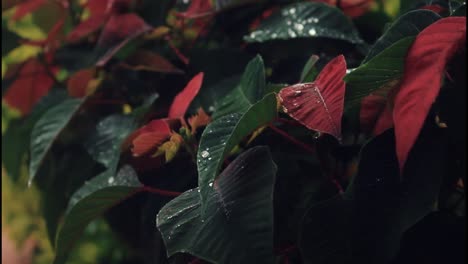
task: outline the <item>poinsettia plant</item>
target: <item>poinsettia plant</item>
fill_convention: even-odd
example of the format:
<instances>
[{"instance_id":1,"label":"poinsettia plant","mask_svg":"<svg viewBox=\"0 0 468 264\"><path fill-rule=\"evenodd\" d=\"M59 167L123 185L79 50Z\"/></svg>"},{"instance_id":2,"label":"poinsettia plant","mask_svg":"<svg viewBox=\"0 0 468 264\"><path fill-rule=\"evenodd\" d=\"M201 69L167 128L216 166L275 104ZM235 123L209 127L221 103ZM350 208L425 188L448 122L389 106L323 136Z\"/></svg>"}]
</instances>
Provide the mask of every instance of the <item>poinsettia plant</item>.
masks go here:
<instances>
[{"instance_id":1,"label":"poinsettia plant","mask_svg":"<svg viewBox=\"0 0 468 264\"><path fill-rule=\"evenodd\" d=\"M453 227L452 222L465 217L463 184L466 178L465 121L466 99L466 5L463 1L387 0L296 1L291 0L238 1L193 0L189 1L117 0L28 0L24 1L2 1L2 142L2 166L14 181L26 173L29 184L39 187L44 219L55 256L53 264L66 263L87 226L96 219L103 217L128 250L118 258L108 258L103 262L136 263L394 263L424 262L421 253L411 246L424 240L423 232L414 231L435 215L446 217L432 227L441 231ZM464 250L453 250L439 255L452 259L442 263L457 263ZM440 248L460 248L464 242L456 241L459 231Z\"/></svg>"}]
</instances>

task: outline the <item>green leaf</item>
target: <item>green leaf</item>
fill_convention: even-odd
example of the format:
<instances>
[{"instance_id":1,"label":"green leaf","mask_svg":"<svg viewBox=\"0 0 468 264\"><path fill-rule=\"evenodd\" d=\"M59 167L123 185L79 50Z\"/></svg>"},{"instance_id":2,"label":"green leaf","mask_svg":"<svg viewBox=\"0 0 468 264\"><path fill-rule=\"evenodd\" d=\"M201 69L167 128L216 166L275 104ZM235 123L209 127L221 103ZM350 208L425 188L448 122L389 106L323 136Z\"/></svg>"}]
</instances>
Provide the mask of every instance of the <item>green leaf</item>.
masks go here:
<instances>
[{"instance_id":1,"label":"green leaf","mask_svg":"<svg viewBox=\"0 0 468 264\"><path fill-rule=\"evenodd\" d=\"M248 63L242 76L239 85L237 86L230 92L224 98L220 103L216 112L214 113L213 118L216 119L227 114L239 112L245 112L250 107L261 99L264 95L266 85L264 64L261 56L258 55Z\"/></svg>"},{"instance_id":2,"label":"green leaf","mask_svg":"<svg viewBox=\"0 0 468 264\"><path fill-rule=\"evenodd\" d=\"M56 140L78 110L80 107L83 101L82 99L69 99L48 110L36 123L31 134L30 154L29 175L29 184L31 184L42 164L47 154Z\"/></svg>"},{"instance_id":3,"label":"green leaf","mask_svg":"<svg viewBox=\"0 0 468 264\"><path fill-rule=\"evenodd\" d=\"M120 148L123 141L136 127L136 121L130 116L118 115L112 115L104 119L97 124L95 130L89 138L85 142L85 146L89 154L98 162L102 164L106 167L110 167L114 163L116 158L118 159L120 155Z\"/></svg>"},{"instance_id":4,"label":"green leaf","mask_svg":"<svg viewBox=\"0 0 468 264\"><path fill-rule=\"evenodd\" d=\"M115 168L111 168L97 176L88 182L76 192L72 196L68 204L63 224L58 233L56 241L56 255L54 260L54 264L60 264L65 262L75 242L80 236L87 225L94 219L102 214L107 210L127 198L142 190L142 185L138 180L136 172L129 166L123 166L115 176Z\"/></svg>"},{"instance_id":5,"label":"green leaf","mask_svg":"<svg viewBox=\"0 0 468 264\"><path fill-rule=\"evenodd\" d=\"M249 35L244 37L245 41L250 42L262 42L281 39L285 40L297 38L310 38L321 37L342 40L355 44L364 43L360 37L351 20L338 9L322 3L317 3L303 2L286 6L261 22L260 26Z\"/></svg>"},{"instance_id":6,"label":"green leaf","mask_svg":"<svg viewBox=\"0 0 468 264\"><path fill-rule=\"evenodd\" d=\"M319 73L316 67L315 66L316 63L319 59L319 57L315 55L312 55L307 61L302 71L300 78L300 83L310 82L314 82L313 81L318 74Z\"/></svg>"},{"instance_id":7,"label":"green leaf","mask_svg":"<svg viewBox=\"0 0 468 264\"><path fill-rule=\"evenodd\" d=\"M382 88L383 90L387 91L386 86L391 86L401 78L403 74L406 54L411 45L416 37L407 37L398 41L394 44L383 51L366 63L360 66L345 76L346 87L345 102L345 108L348 109L358 103L359 103L362 98Z\"/></svg>"},{"instance_id":8,"label":"green leaf","mask_svg":"<svg viewBox=\"0 0 468 264\"><path fill-rule=\"evenodd\" d=\"M253 262L269 264L273 263L273 190L276 171L276 166L267 147L259 146L248 150L240 155L228 166L214 183L207 191L206 214L201 214L201 204L198 188L187 191L164 206L157 216L157 226L161 233L167 249L169 257L178 252L186 252L213 263L249 263Z\"/></svg>"},{"instance_id":9,"label":"green leaf","mask_svg":"<svg viewBox=\"0 0 468 264\"><path fill-rule=\"evenodd\" d=\"M269 94L257 103L252 106L244 113L236 113L225 116L210 123L205 129L201 137L197 157L197 161L199 177L198 181L202 199L201 201L204 207L212 185L221 168L223 161L234 147L241 142L242 139L251 133L256 129L267 124L275 119L277 115L277 102L275 94Z\"/></svg>"},{"instance_id":10,"label":"green leaf","mask_svg":"<svg viewBox=\"0 0 468 264\"><path fill-rule=\"evenodd\" d=\"M375 43L362 63L363 64L367 63L371 59L398 41L406 37L415 36L421 31L428 26L436 21L441 18L439 15L432 11L426 10L416 10L407 13L398 18Z\"/></svg>"}]
</instances>

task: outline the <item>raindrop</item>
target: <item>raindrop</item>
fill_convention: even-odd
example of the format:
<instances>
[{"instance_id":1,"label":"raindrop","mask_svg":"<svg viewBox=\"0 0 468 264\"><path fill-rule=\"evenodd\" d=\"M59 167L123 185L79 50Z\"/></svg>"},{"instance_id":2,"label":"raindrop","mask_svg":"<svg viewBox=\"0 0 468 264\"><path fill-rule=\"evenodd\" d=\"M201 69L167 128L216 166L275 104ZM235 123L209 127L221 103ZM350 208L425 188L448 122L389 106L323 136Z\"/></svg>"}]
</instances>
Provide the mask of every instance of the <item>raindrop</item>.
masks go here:
<instances>
[{"instance_id":1,"label":"raindrop","mask_svg":"<svg viewBox=\"0 0 468 264\"><path fill-rule=\"evenodd\" d=\"M295 24L295 29L299 30L297 31L302 31L304 27L302 24Z\"/></svg>"},{"instance_id":2,"label":"raindrop","mask_svg":"<svg viewBox=\"0 0 468 264\"><path fill-rule=\"evenodd\" d=\"M276 32L275 34L274 32L271 36L272 38L276 38L277 36Z\"/></svg>"},{"instance_id":3,"label":"raindrop","mask_svg":"<svg viewBox=\"0 0 468 264\"><path fill-rule=\"evenodd\" d=\"M114 177L110 177L108 180L108 184L112 184L114 181Z\"/></svg>"},{"instance_id":4,"label":"raindrop","mask_svg":"<svg viewBox=\"0 0 468 264\"><path fill-rule=\"evenodd\" d=\"M209 185L211 188L213 186L213 182L210 182Z\"/></svg>"},{"instance_id":5,"label":"raindrop","mask_svg":"<svg viewBox=\"0 0 468 264\"><path fill-rule=\"evenodd\" d=\"M316 132L313 137L315 138L313 139L318 139L321 135L321 133L320 132Z\"/></svg>"},{"instance_id":6,"label":"raindrop","mask_svg":"<svg viewBox=\"0 0 468 264\"><path fill-rule=\"evenodd\" d=\"M293 93L295 93L295 95L300 95L302 92L303 91L297 90Z\"/></svg>"},{"instance_id":7,"label":"raindrop","mask_svg":"<svg viewBox=\"0 0 468 264\"><path fill-rule=\"evenodd\" d=\"M295 14L296 10L295 8L291 8L289 11L289 12L291 15Z\"/></svg>"},{"instance_id":8,"label":"raindrop","mask_svg":"<svg viewBox=\"0 0 468 264\"><path fill-rule=\"evenodd\" d=\"M310 29L308 33L310 33L308 34L312 36L316 35L316 30L314 29Z\"/></svg>"},{"instance_id":9,"label":"raindrop","mask_svg":"<svg viewBox=\"0 0 468 264\"><path fill-rule=\"evenodd\" d=\"M293 23L289 20L287 20L286 23L287 25L291 25Z\"/></svg>"},{"instance_id":10,"label":"raindrop","mask_svg":"<svg viewBox=\"0 0 468 264\"><path fill-rule=\"evenodd\" d=\"M209 156L209 152L205 150L201 152L201 156L204 158L207 158Z\"/></svg>"},{"instance_id":11,"label":"raindrop","mask_svg":"<svg viewBox=\"0 0 468 264\"><path fill-rule=\"evenodd\" d=\"M214 112L215 110L214 106L209 106L208 110L211 112Z\"/></svg>"},{"instance_id":12,"label":"raindrop","mask_svg":"<svg viewBox=\"0 0 468 264\"><path fill-rule=\"evenodd\" d=\"M319 21L319 19L318 18L315 18L314 17L313 22L318 23Z\"/></svg>"}]
</instances>

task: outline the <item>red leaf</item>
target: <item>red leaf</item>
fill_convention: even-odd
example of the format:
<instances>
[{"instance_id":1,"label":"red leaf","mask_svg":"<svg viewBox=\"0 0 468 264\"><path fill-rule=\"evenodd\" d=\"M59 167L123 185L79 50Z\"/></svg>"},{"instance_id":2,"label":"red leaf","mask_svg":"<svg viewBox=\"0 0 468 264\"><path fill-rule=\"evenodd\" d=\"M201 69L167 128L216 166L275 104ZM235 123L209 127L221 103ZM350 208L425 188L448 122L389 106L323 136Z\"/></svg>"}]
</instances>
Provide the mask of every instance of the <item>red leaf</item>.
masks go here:
<instances>
[{"instance_id":1,"label":"red leaf","mask_svg":"<svg viewBox=\"0 0 468 264\"><path fill-rule=\"evenodd\" d=\"M69 78L67 82L67 86L68 92L71 97L75 97L79 98L84 97L87 95L87 90L88 84L93 78L95 74L95 69L93 68L91 69L84 69L79 71L75 73Z\"/></svg>"},{"instance_id":2,"label":"red leaf","mask_svg":"<svg viewBox=\"0 0 468 264\"><path fill-rule=\"evenodd\" d=\"M392 113L387 103L387 98L377 95L369 95L362 100L361 103L360 116L361 130L365 133L371 134L375 136L380 134L384 132L385 130L390 129L393 125Z\"/></svg>"},{"instance_id":3,"label":"red leaf","mask_svg":"<svg viewBox=\"0 0 468 264\"><path fill-rule=\"evenodd\" d=\"M203 79L204 74L205 73L201 72L191 79L187 85L174 99L170 108L168 118L179 118L184 116L190 104L194 98L198 93L201 87Z\"/></svg>"},{"instance_id":4,"label":"red leaf","mask_svg":"<svg viewBox=\"0 0 468 264\"><path fill-rule=\"evenodd\" d=\"M132 152L134 156L141 156L146 154L152 151L156 151L159 146L170 136L168 135L163 133L155 132L151 132L149 133L145 133L140 135L133 140L133 145Z\"/></svg>"},{"instance_id":5,"label":"red leaf","mask_svg":"<svg viewBox=\"0 0 468 264\"><path fill-rule=\"evenodd\" d=\"M31 59L24 64L16 77L15 81L11 84L4 97L7 104L19 110L24 115L29 113L34 105L40 100L40 98L47 94L54 84L54 80L49 75L45 67L38 61L34 59Z\"/></svg>"},{"instance_id":6,"label":"red leaf","mask_svg":"<svg viewBox=\"0 0 468 264\"><path fill-rule=\"evenodd\" d=\"M119 50L127 43L141 34L151 29L151 27L142 19L138 15L132 13L115 15L114 15L108 20L101 34L98 43L98 47L108 49L104 56L98 61L97 66L102 66Z\"/></svg>"},{"instance_id":7,"label":"red leaf","mask_svg":"<svg viewBox=\"0 0 468 264\"><path fill-rule=\"evenodd\" d=\"M150 51L144 50L138 50L125 60L125 63L122 63L121 66L135 70L142 70L158 72L169 73L183 73L183 71L179 69L159 54Z\"/></svg>"},{"instance_id":8,"label":"red leaf","mask_svg":"<svg viewBox=\"0 0 468 264\"><path fill-rule=\"evenodd\" d=\"M344 57L340 55L328 63L323 69L315 81L311 83L302 83L284 88L280 91L279 96L281 102L286 113L310 129L329 134L340 140L341 134L341 120L343 112L345 87L343 79L346 74L346 63Z\"/></svg>"},{"instance_id":9,"label":"red leaf","mask_svg":"<svg viewBox=\"0 0 468 264\"><path fill-rule=\"evenodd\" d=\"M405 70L400 89L396 94L393 114L393 118L395 127L396 147L397 156L399 161L400 169L403 168L409 153L419 134L428 113L439 92L446 64L453 56L461 45L465 44L466 30L466 17L448 17L439 20L426 28L419 33L408 53L405 63Z\"/></svg>"},{"instance_id":10,"label":"red leaf","mask_svg":"<svg viewBox=\"0 0 468 264\"><path fill-rule=\"evenodd\" d=\"M195 18L204 17L210 15L214 13L214 7L211 2L210 0L192 0L190 4L190 5L185 12L179 13L178 12L178 16L186 18Z\"/></svg>"},{"instance_id":11,"label":"red leaf","mask_svg":"<svg viewBox=\"0 0 468 264\"><path fill-rule=\"evenodd\" d=\"M446 10L447 9L439 5L435 4L433 5L426 5L422 7L418 8L421 9L428 10L432 11L436 13L440 13Z\"/></svg>"},{"instance_id":12,"label":"red leaf","mask_svg":"<svg viewBox=\"0 0 468 264\"><path fill-rule=\"evenodd\" d=\"M68 34L67 39L68 42L76 42L84 37L85 37L99 30L105 22L107 20L108 16L94 16L82 22L77 26Z\"/></svg>"},{"instance_id":13,"label":"red leaf","mask_svg":"<svg viewBox=\"0 0 468 264\"><path fill-rule=\"evenodd\" d=\"M166 140L171 134L171 130L168 123L165 119L158 119L152 121L146 125L140 128L134 132L127 138L126 143L131 142L132 146L133 144L132 152L134 156L140 156L145 154L152 150L154 150Z\"/></svg>"},{"instance_id":14,"label":"red leaf","mask_svg":"<svg viewBox=\"0 0 468 264\"><path fill-rule=\"evenodd\" d=\"M15 21L20 19L26 15L33 12L38 9L42 6L48 2L45 0L29 0L17 5L16 8L14 15L12 16L12 20Z\"/></svg>"},{"instance_id":15,"label":"red leaf","mask_svg":"<svg viewBox=\"0 0 468 264\"><path fill-rule=\"evenodd\" d=\"M362 15L370 9L372 4L373 0L340 0L342 1L334 0L311 0L311 2L321 2L326 3L333 6L337 6L339 8L347 15L354 18L354 17L358 17ZM339 2L339 7L338 5Z\"/></svg>"}]
</instances>

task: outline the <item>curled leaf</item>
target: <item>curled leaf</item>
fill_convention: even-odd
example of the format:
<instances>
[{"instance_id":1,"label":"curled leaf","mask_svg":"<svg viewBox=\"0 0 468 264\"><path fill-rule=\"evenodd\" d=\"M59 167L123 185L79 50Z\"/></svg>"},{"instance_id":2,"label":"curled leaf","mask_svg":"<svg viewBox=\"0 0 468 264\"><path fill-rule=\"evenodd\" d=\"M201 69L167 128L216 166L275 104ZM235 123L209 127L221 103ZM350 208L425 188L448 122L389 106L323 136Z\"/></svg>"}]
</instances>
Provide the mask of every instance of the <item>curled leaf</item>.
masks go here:
<instances>
[{"instance_id":1,"label":"curled leaf","mask_svg":"<svg viewBox=\"0 0 468 264\"><path fill-rule=\"evenodd\" d=\"M162 56L156 53L146 50L139 50L134 53L121 64L121 66L132 69L136 71L141 70L157 72L168 73L183 73L183 71L176 67Z\"/></svg>"},{"instance_id":2,"label":"curled leaf","mask_svg":"<svg viewBox=\"0 0 468 264\"><path fill-rule=\"evenodd\" d=\"M284 88L279 92L279 97L284 110L287 114L310 129L329 134L340 140L341 134L341 120L343 112L345 85L343 78L346 74L346 63L344 57L340 55L328 63L323 69L314 82L310 83L301 83Z\"/></svg>"}]
</instances>

